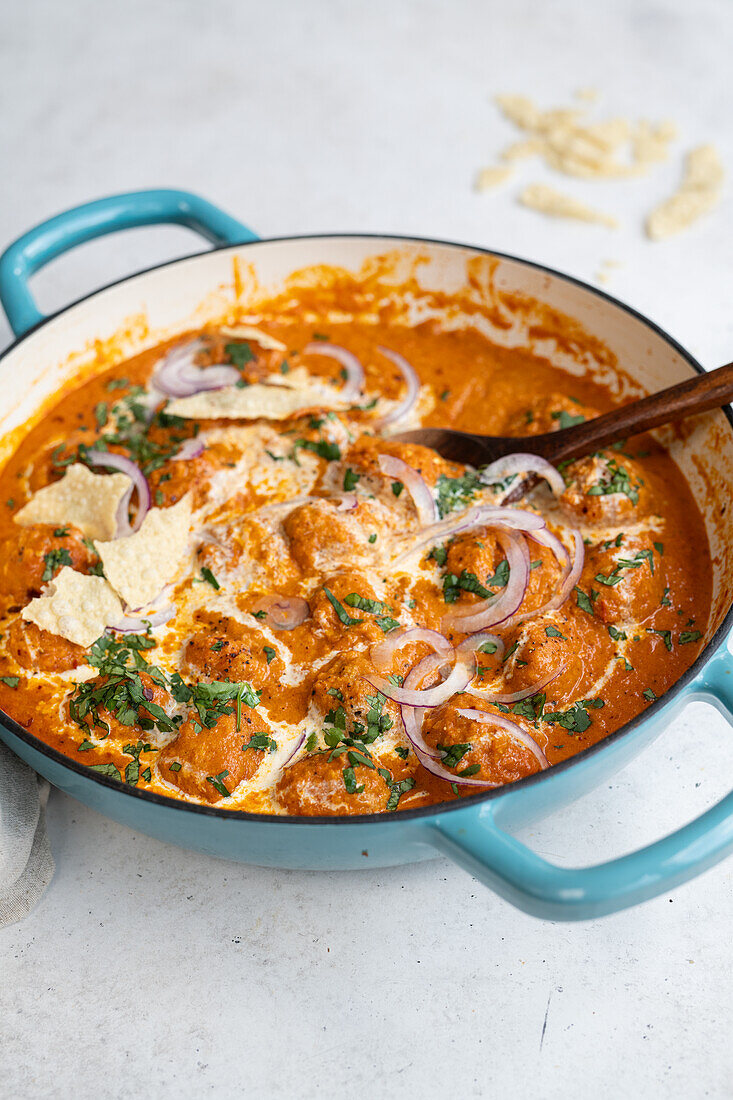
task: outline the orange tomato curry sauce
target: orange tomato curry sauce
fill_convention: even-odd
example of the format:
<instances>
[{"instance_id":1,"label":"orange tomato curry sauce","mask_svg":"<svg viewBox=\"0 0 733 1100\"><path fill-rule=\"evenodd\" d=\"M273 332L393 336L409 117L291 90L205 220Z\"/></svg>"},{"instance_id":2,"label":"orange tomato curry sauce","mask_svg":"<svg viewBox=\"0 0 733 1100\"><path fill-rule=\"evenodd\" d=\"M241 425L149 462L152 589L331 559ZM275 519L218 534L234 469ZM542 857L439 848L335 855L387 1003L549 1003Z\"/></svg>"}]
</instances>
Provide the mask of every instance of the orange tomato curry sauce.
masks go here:
<instances>
[{"instance_id":1,"label":"orange tomato curry sauce","mask_svg":"<svg viewBox=\"0 0 733 1100\"><path fill-rule=\"evenodd\" d=\"M26 434L1 475L0 706L27 730L70 757L127 783L168 796L234 809L297 815L385 812L453 799L530 775L592 745L639 713L672 684L697 656L709 611L710 570L703 519L677 466L650 436L571 464L561 471L567 487L558 500L544 483L517 506L542 515L571 552L573 527L582 533L586 560L578 584L559 609L533 615L561 586L562 568L553 552L527 538L532 569L520 615L490 629L500 640L475 651L475 675L466 690L418 716L422 738L449 777L429 774L405 733L399 704L372 686L376 674L398 685L434 648L423 640L393 647L377 669L374 648L417 626L437 631L454 647L468 635L446 625L446 615L503 593L509 574L498 530L482 524L440 535L477 504L498 503L506 490L422 447L390 441L389 433L425 424L520 436L561 428L612 407L610 393L589 378L576 378L527 351L497 347L473 330L443 332L434 321L417 325L308 323L294 316L260 325L285 351L211 328L178 340L204 339L197 366L232 362L241 374L238 391L267 378L284 383L312 375L337 397L343 382L339 362L304 347L340 345L356 355L366 371L362 395L349 410L310 408L285 420L175 419L160 402L151 422L141 393L170 345L146 352L60 394L57 405ZM64 476L94 446L133 458L146 473L153 508L166 509L190 494L193 510L189 547L156 607L171 603L176 613L165 625L130 635L112 632L87 649L22 618L23 609L50 587L63 568L99 576L104 572L93 541L71 523L21 525L13 519L34 493ZM379 455L397 456L421 474L439 507L440 532L426 542L411 495L397 479L380 473ZM413 412L380 434L372 425L406 393L402 375L380 346L403 355L420 377L420 394ZM432 666L422 688L439 685L455 659L449 652L444 668ZM196 457L175 459L184 440L195 436L205 447ZM301 623L279 630L282 608L300 610ZM492 703L490 696L523 693L549 679L545 686L514 702ZM530 741L491 721L494 715L529 735ZM461 708L483 711L482 721L460 715ZM461 785L469 777L487 786Z\"/></svg>"}]
</instances>

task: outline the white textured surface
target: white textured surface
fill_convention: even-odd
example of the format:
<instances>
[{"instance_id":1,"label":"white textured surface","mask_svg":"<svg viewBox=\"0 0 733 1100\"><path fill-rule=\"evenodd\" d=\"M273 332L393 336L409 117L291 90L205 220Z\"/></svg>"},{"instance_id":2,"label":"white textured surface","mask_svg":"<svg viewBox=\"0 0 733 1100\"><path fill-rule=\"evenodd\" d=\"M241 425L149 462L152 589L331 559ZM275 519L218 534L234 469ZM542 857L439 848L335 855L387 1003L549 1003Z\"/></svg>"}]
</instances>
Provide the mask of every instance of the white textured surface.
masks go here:
<instances>
[{"instance_id":1,"label":"white textured surface","mask_svg":"<svg viewBox=\"0 0 733 1100\"><path fill-rule=\"evenodd\" d=\"M729 1097L733 1091L731 948L733 863L723 864L675 893L620 916L576 926L543 924L517 913L446 862L355 875L287 873L230 865L173 849L124 829L54 792L48 816L58 873L45 899L29 920L0 934L0 1093L16 1097L187 1097L212 1093L281 1098L498 1096L529 1097ZM640 237L641 216L678 179L679 156L645 180L616 184L553 181L624 220L620 231L547 221L509 201L519 184L551 177L528 162L507 190L480 197L471 192L472 174L514 135L489 102L495 91L528 91L549 106L565 102L579 86L598 86L604 111L678 120L684 147L712 138L733 165L730 123L733 11L725 1L591 4L518 2L220 3L30 2L5 9L0 28L0 141L3 157L0 245L57 210L114 191L166 184L198 190L266 235L329 230L387 230L470 241L523 255L591 280L602 259L617 259L608 289L656 319L711 367L730 358L733 350L731 200L690 235L652 246ZM551 859L581 863L613 856L676 826L721 796L731 784L731 734L722 719L697 704L612 784L522 837ZM186 232L162 228L96 242L53 264L36 282L41 303L51 309L107 280L198 247Z\"/></svg>"}]
</instances>

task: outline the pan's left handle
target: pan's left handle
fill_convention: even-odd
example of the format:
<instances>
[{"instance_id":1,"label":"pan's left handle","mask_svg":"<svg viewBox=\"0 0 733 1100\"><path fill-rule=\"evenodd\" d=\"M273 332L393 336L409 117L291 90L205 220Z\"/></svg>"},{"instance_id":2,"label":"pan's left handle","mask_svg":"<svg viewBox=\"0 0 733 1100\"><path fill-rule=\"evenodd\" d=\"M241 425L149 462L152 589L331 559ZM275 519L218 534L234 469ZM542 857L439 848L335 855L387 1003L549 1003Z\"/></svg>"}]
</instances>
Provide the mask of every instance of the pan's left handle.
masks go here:
<instances>
[{"instance_id":1,"label":"pan's left handle","mask_svg":"<svg viewBox=\"0 0 733 1100\"><path fill-rule=\"evenodd\" d=\"M236 245L259 239L250 229L203 198L183 190L154 189L110 196L78 206L55 216L28 231L9 246L0 257L0 300L14 333L19 337L45 319L36 305L28 284L29 278L47 263L78 245L110 233L130 228L163 224L178 224L192 229L216 246Z\"/></svg>"}]
</instances>

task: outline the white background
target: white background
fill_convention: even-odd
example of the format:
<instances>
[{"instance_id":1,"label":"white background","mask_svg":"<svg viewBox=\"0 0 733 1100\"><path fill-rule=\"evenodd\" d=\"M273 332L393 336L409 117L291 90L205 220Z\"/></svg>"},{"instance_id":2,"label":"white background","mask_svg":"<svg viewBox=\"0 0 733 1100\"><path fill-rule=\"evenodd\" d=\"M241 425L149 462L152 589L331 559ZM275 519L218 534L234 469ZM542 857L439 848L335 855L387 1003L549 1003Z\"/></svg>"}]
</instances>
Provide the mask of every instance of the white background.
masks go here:
<instances>
[{"instance_id":1,"label":"white background","mask_svg":"<svg viewBox=\"0 0 733 1100\"><path fill-rule=\"evenodd\" d=\"M730 199L694 232L652 245L640 233L644 213L678 182L682 150L712 139L731 166L733 8L724 0L590 3L472 2L159 2L105 4L99 0L5 4L0 19L0 248L42 218L94 197L147 186L179 186L203 193L265 236L315 231L382 230L468 241L525 256L593 281L602 260L619 260L607 289L662 324L710 368L733 356L733 222ZM46 898L28 920L0 933L0 1094L10 1097L189 1097L216 1093L268 1098L313 1097L730 1097L733 1092L731 950L733 863L723 864L670 896L603 921L574 925L541 923L511 909L446 861L349 875L282 872L233 865L179 851L106 821L63 795L51 795L49 825L58 871ZM730 787L731 735L723 720L697 704L614 782L522 837L545 856L570 864L609 858L663 834L711 804ZM536 162L525 162L508 188L482 197L471 191L473 175L516 135L491 104L494 93L516 90L558 107L587 85L602 92L597 114L675 119L682 135L672 159L643 180L599 184L553 177ZM160 229L107 238L53 264L34 281L41 304L49 310L128 272L199 247L183 230ZM547 181L621 218L620 230L547 220L513 202L520 183ZM11 337L0 323L0 346Z\"/></svg>"}]
</instances>

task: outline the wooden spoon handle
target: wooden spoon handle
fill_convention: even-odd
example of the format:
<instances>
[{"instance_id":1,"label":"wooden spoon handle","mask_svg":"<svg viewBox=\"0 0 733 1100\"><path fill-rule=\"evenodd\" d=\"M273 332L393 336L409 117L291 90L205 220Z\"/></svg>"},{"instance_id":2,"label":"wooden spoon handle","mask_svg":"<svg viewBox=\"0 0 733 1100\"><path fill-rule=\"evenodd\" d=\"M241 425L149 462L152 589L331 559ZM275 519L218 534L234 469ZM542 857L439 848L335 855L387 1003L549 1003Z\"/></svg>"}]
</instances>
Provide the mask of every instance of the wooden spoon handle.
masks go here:
<instances>
[{"instance_id":1,"label":"wooden spoon handle","mask_svg":"<svg viewBox=\"0 0 733 1100\"><path fill-rule=\"evenodd\" d=\"M733 362L714 370L695 377L583 423L559 432L537 437L537 442L542 441L541 447L527 447L554 463L585 455L626 438L685 417L723 406L733 400Z\"/></svg>"}]
</instances>

